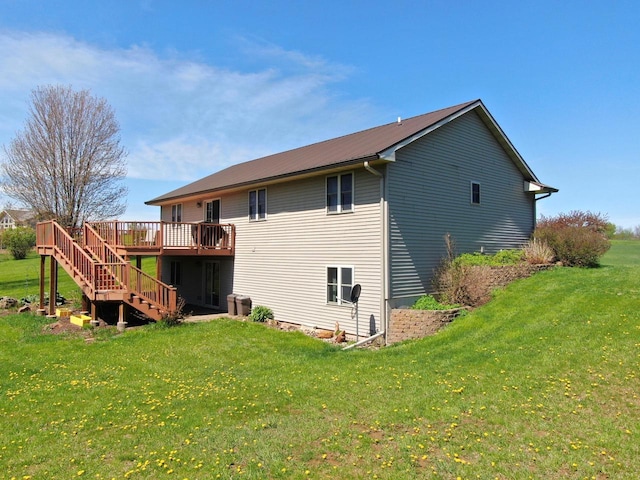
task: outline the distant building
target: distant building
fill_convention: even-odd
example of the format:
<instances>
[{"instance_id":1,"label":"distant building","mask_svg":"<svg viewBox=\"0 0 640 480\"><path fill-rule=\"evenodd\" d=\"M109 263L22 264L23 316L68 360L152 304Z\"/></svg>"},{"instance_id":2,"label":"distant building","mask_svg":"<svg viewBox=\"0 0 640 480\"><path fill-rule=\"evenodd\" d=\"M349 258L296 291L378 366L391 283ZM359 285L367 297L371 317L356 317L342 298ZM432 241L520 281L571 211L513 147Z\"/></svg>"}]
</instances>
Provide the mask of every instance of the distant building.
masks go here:
<instances>
[{"instance_id":1,"label":"distant building","mask_svg":"<svg viewBox=\"0 0 640 480\"><path fill-rule=\"evenodd\" d=\"M8 209L0 211L0 232L6 229L11 229L20 226L29 226L34 227L36 222L36 216L34 212L30 210Z\"/></svg>"}]
</instances>

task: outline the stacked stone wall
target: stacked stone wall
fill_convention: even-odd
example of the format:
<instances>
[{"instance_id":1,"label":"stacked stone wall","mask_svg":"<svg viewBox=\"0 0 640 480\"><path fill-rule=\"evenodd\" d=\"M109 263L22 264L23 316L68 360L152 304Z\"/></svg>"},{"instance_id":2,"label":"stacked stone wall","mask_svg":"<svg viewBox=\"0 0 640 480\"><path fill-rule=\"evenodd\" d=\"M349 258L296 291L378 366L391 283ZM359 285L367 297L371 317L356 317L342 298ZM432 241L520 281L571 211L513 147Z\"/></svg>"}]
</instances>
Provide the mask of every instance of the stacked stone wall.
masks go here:
<instances>
[{"instance_id":1,"label":"stacked stone wall","mask_svg":"<svg viewBox=\"0 0 640 480\"><path fill-rule=\"evenodd\" d=\"M446 310L429 310L395 309L392 310L389 325L389 331L387 337L387 343L394 343L410 339L416 339L431 335L435 333L450 322L459 315L463 308Z\"/></svg>"},{"instance_id":2,"label":"stacked stone wall","mask_svg":"<svg viewBox=\"0 0 640 480\"><path fill-rule=\"evenodd\" d=\"M522 278L526 278L540 271L547 270L555 266L551 264L537 265L523 264L517 265L493 266L488 268L490 279L489 283L492 289L493 288L503 287L514 281ZM476 267L480 269L484 267Z\"/></svg>"}]
</instances>

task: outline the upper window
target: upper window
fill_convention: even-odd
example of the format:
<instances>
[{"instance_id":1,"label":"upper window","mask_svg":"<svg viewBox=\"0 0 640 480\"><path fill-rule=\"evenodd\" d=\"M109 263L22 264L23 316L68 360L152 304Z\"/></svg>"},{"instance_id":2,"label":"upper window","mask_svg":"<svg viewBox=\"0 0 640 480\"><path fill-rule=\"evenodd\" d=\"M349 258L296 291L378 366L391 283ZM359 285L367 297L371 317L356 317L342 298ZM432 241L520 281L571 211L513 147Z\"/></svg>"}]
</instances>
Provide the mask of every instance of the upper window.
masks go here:
<instances>
[{"instance_id":1,"label":"upper window","mask_svg":"<svg viewBox=\"0 0 640 480\"><path fill-rule=\"evenodd\" d=\"M471 182L471 203L474 204L481 204L480 183L475 182Z\"/></svg>"},{"instance_id":2,"label":"upper window","mask_svg":"<svg viewBox=\"0 0 640 480\"><path fill-rule=\"evenodd\" d=\"M171 221L174 222L182 222L182 204L175 204L171 206Z\"/></svg>"},{"instance_id":3,"label":"upper window","mask_svg":"<svg viewBox=\"0 0 640 480\"><path fill-rule=\"evenodd\" d=\"M266 219L266 189L262 188L264 189L253 190L249 192L249 217L250 221L262 220Z\"/></svg>"},{"instance_id":4,"label":"upper window","mask_svg":"<svg viewBox=\"0 0 640 480\"><path fill-rule=\"evenodd\" d=\"M349 300L353 283L353 267L327 267L327 303L333 303L342 304Z\"/></svg>"},{"instance_id":5,"label":"upper window","mask_svg":"<svg viewBox=\"0 0 640 480\"><path fill-rule=\"evenodd\" d=\"M332 213L353 212L353 173L348 173L339 175L327 177L326 182L326 188L327 198L326 203L328 212Z\"/></svg>"}]
</instances>

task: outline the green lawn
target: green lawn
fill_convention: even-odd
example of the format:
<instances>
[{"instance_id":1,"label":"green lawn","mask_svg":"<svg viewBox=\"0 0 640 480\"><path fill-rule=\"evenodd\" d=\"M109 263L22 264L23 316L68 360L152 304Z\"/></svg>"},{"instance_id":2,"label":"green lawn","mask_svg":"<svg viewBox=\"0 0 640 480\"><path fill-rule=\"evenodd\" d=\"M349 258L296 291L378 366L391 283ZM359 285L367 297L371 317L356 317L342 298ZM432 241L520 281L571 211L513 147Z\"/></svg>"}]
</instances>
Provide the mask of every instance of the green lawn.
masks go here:
<instances>
[{"instance_id":1,"label":"green lawn","mask_svg":"<svg viewBox=\"0 0 640 480\"><path fill-rule=\"evenodd\" d=\"M556 269L519 281L496 293L494 301L455 322L435 336L378 350L343 351L298 333L283 333L258 324L224 320L165 329L153 325L117 335L106 334L91 345L80 338L39 335L42 318L13 315L0 320L0 478L256 478L430 478L569 479L640 478L640 242L616 242L599 269Z\"/></svg>"}]
</instances>

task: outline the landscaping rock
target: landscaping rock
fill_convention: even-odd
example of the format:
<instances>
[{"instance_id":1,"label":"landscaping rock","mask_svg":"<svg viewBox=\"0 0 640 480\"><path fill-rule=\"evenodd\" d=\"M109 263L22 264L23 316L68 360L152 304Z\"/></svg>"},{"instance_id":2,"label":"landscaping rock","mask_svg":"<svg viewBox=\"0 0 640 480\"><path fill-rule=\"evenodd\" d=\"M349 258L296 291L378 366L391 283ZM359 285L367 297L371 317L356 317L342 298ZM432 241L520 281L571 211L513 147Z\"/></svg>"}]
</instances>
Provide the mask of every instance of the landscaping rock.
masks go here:
<instances>
[{"instance_id":1,"label":"landscaping rock","mask_svg":"<svg viewBox=\"0 0 640 480\"><path fill-rule=\"evenodd\" d=\"M14 298L5 296L5 297L0 298L0 309L8 309L17 306L18 302L18 300Z\"/></svg>"},{"instance_id":2,"label":"landscaping rock","mask_svg":"<svg viewBox=\"0 0 640 480\"><path fill-rule=\"evenodd\" d=\"M24 305L18 309L18 313L26 313L31 311L29 305Z\"/></svg>"}]
</instances>

